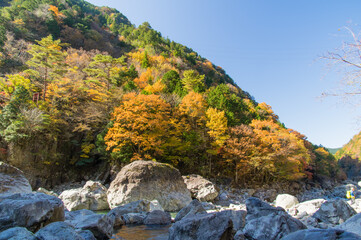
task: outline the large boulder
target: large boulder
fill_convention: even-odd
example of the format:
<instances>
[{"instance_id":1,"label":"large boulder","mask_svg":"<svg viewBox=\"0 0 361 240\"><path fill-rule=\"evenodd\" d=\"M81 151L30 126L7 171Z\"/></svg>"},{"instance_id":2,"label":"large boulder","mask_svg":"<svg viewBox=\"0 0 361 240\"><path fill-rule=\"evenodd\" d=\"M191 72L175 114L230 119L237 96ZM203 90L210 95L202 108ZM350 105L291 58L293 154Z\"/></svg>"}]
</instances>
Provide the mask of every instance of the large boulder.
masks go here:
<instances>
[{"instance_id":1,"label":"large boulder","mask_svg":"<svg viewBox=\"0 0 361 240\"><path fill-rule=\"evenodd\" d=\"M291 233L302 229L306 229L306 227L300 220L293 218L285 212L284 208L277 207L273 207L267 203L262 201L257 198L251 197L246 200L247 212L246 220L246 224L243 230L244 234L247 238L261 240L269 240L280 239L285 236Z\"/></svg>"},{"instance_id":2,"label":"large boulder","mask_svg":"<svg viewBox=\"0 0 361 240\"><path fill-rule=\"evenodd\" d=\"M347 202L357 213L361 213L361 199L356 199L352 202L351 200L347 201Z\"/></svg>"},{"instance_id":3,"label":"large boulder","mask_svg":"<svg viewBox=\"0 0 361 240\"><path fill-rule=\"evenodd\" d=\"M70 211L85 209L96 211L99 210L105 210L109 209L109 205L107 199L107 189L99 182L92 181L88 181L82 188L67 190L63 191L59 198L63 200L65 207Z\"/></svg>"},{"instance_id":4,"label":"large boulder","mask_svg":"<svg viewBox=\"0 0 361 240\"><path fill-rule=\"evenodd\" d=\"M16 193L18 194L6 195L0 195L0 231L6 230L6 229L14 227L25 227L33 232L46 225L53 222L60 221L64 221L64 209L63 202L58 198L41 193L32 193L22 194Z\"/></svg>"},{"instance_id":5,"label":"large boulder","mask_svg":"<svg viewBox=\"0 0 361 240\"><path fill-rule=\"evenodd\" d=\"M317 222L321 222L326 224L330 226L334 226L343 223L348 219L357 213L355 211L348 203L341 199L336 199L338 200L333 200L324 202L321 206L319 210L311 216L317 220Z\"/></svg>"},{"instance_id":6,"label":"large boulder","mask_svg":"<svg viewBox=\"0 0 361 240\"><path fill-rule=\"evenodd\" d=\"M357 214L348 219L343 223L334 227L337 229L340 229L345 231L350 232L357 234L361 236L361 213L360 213L358 214Z\"/></svg>"},{"instance_id":7,"label":"large boulder","mask_svg":"<svg viewBox=\"0 0 361 240\"><path fill-rule=\"evenodd\" d=\"M179 221L184 218L187 217L193 216L198 214L202 214L206 213L206 210L204 209L202 204L196 199L195 198L192 202L185 207L180 210L177 214L175 218L176 223L178 221Z\"/></svg>"},{"instance_id":8,"label":"large boulder","mask_svg":"<svg viewBox=\"0 0 361 240\"><path fill-rule=\"evenodd\" d=\"M54 222L41 229L35 234L38 240L49 240L51 239L54 240L84 240L83 236L79 234L73 226L67 223L63 222ZM95 237L90 235L87 239L87 240L91 239Z\"/></svg>"},{"instance_id":9,"label":"large boulder","mask_svg":"<svg viewBox=\"0 0 361 240\"><path fill-rule=\"evenodd\" d=\"M31 193L32 189L29 182L24 175L24 173L20 170L19 169L7 164L3 162L0 162L0 193L8 194L17 193Z\"/></svg>"},{"instance_id":10,"label":"large boulder","mask_svg":"<svg viewBox=\"0 0 361 240\"><path fill-rule=\"evenodd\" d=\"M103 214L97 214L89 210L84 209L70 212L66 212L66 218L65 222L66 222L72 225L77 229L86 230L90 230L97 239L108 239L112 237L113 231L113 224L110 218Z\"/></svg>"},{"instance_id":11,"label":"large boulder","mask_svg":"<svg viewBox=\"0 0 361 240\"><path fill-rule=\"evenodd\" d=\"M134 223L133 218L139 219L139 216L143 216L141 215L133 215L136 213L145 213L150 212L156 210L164 210L159 206L157 205L157 201L139 200L134 202L133 202L114 208L108 212L107 216L110 218L113 223L113 227L117 228L124 224L129 224L129 221L133 223ZM131 219L127 222L125 222L126 219ZM125 217L126 214L131 214L126 216ZM145 215L142 220L143 221L145 217Z\"/></svg>"},{"instance_id":12,"label":"large boulder","mask_svg":"<svg viewBox=\"0 0 361 240\"><path fill-rule=\"evenodd\" d=\"M294 206L296 210L296 215L301 216L310 216L314 214L321 206L327 200L323 199L314 199L308 201L302 202Z\"/></svg>"},{"instance_id":13,"label":"large boulder","mask_svg":"<svg viewBox=\"0 0 361 240\"><path fill-rule=\"evenodd\" d=\"M361 238L361 237L353 233L346 232L342 230L330 229L306 229L308 230L303 230L297 231L286 236L281 239L284 240L313 240L311 239L320 240L360 240Z\"/></svg>"},{"instance_id":14,"label":"large boulder","mask_svg":"<svg viewBox=\"0 0 361 240\"><path fill-rule=\"evenodd\" d=\"M183 219L173 224L171 228L169 228L169 239L176 240L193 239L202 240L206 240L210 239L215 240L229 240L233 239L233 224L231 219L228 213L222 212L213 212L215 213L201 214L196 215L189 217L183 218Z\"/></svg>"},{"instance_id":15,"label":"large boulder","mask_svg":"<svg viewBox=\"0 0 361 240\"><path fill-rule=\"evenodd\" d=\"M191 192L192 198L195 198L202 202L212 201L218 196L218 192L215 185L213 183L199 175L194 174L190 174L192 175L183 176L184 181L187 186L188 190Z\"/></svg>"},{"instance_id":16,"label":"large boulder","mask_svg":"<svg viewBox=\"0 0 361 240\"><path fill-rule=\"evenodd\" d=\"M243 210L226 210L222 213L231 219L233 224L233 233L236 234L236 232L244 228L246 222L246 218L247 212Z\"/></svg>"},{"instance_id":17,"label":"large boulder","mask_svg":"<svg viewBox=\"0 0 361 240\"><path fill-rule=\"evenodd\" d=\"M159 210L155 210L147 214L146 218L144 220L144 224L149 225L167 225L171 223L171 217L170 213Z\"/></svg>"},{"instance_id":18,"label":"large boulder","mask_svg":"<svg viewBox=\"0 0 361 240\"><path fill-rule=\"evenodd\" d=\"M284 208L285 209L289 209L293 207L298 204L299 204L299 202L297 198L289 194L278 194L275 201L275 206Z\"/></svg>"},{"instance_id":19,"label":"large boulder","mask_svg":"<svg viewBox=\"0 0 361 240\"><path fill-rule=\"evenodd\" d=\"M148 214L149 213L143 212L139 213L128 213L121 216L121 220L122 220L124 225L143 225L146 218ZM119 222L115 223L118 224L118 223ZM114 226L117 227L119 226Z\"/></svg>"},{"instance_id":20,"label":"large boulder","mask_svg":"<svg viewBox=\"0 0 361 240\"><path fill-rule=\"evenodd\" d=\"M144 161L138 160L126 166L118 173L116 178L112 181L108 190L108 201L111 208L131 202L143 199L150 200L157 199L165 211L178 211L187 205L191 202L191 195L184 182L179 171L175 168L167 164L150 161Z\"/></svg>"},{"instance_id":21,"label":"large boulder","mask_svg":"<svg viewBox=\"0 0 361 240\"><path fill-rule=\"evenodd\" d=\"M6 230L0 233L0 240L38 240L33 233L27 230L26 228L22 227L15 227Z\"/></svg>"}]
</instances>

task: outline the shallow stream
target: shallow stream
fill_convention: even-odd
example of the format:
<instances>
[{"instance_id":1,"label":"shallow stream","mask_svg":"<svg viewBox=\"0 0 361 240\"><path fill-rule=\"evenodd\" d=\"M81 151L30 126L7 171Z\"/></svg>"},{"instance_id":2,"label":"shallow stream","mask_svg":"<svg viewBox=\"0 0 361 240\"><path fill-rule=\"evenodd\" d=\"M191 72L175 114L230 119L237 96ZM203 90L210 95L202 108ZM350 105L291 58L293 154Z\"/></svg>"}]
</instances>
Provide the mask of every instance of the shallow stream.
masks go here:
<instances>
[{"instance_id":1,"label":"shallow stream","mask_svg":"<svg viewBox=\"0 0 361 240\"><path fill-rule=\"evenodd\" d=\"M125 226L121 226L123 227L116 233L115 233L111 239L114 240L124 239L125 240L168 240L168 229L172 226L170 225L165 225L167 226L161 225L129 225Z\"/></svg>"}]
</instances>

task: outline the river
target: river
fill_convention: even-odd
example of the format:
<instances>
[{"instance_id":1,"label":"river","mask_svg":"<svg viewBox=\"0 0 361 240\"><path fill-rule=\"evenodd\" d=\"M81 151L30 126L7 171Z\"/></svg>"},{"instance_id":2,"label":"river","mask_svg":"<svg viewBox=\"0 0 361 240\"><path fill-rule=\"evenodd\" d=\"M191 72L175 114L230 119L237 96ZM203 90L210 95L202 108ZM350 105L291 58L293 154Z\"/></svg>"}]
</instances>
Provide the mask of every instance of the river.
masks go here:
<instances>
[{"instance_id":1,"label":"river","mask_svg":"<svg viewBox=\"0 0 361 240\"><path fill-rule=\"evenodd\" d=\"M112 240L118 240L122 239L127 240L167 240L168 238L168 229L172 226L170 225L132 225L128 225L126 226L122 226L122 227L117 233L113 235Z\"/></svg>"}]
</instances>

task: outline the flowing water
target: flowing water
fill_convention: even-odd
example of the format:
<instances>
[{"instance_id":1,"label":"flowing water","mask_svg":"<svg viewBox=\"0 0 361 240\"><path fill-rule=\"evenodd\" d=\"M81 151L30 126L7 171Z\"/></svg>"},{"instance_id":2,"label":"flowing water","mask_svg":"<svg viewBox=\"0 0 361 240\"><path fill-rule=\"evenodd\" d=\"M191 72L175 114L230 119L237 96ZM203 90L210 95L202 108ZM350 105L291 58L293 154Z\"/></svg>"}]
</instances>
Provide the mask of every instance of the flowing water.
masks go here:
<instances>
[{"instance_id":1,"label":"flowing water","mask_svg":"<svg viewBox=\"0 0 361 240\"><path fill-rule=\"evenodd\" d=\"M172 226L170 225L136 225L132 226L128 225L129 226L122 226L122 227L117 233L113 235L112 240L117 240L121 239L128 240L167 240L168 238L168 229Z\"/></svg>"}]
</instances>

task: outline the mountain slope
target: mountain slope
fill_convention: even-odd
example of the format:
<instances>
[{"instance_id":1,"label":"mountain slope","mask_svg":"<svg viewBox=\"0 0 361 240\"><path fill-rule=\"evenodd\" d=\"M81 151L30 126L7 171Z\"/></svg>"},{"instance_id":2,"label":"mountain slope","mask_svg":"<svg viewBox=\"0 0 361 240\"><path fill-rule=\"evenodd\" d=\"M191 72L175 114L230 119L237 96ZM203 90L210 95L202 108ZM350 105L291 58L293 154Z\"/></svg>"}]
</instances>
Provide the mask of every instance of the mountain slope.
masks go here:
<instances>
[{"instance_id":1,"label":"mountain slope","mask_svg":"<svg viewBox=\"0 0 361 240\"><path fill-rule=\"evenodd\" d=\"M1 60L0 102L1 106L0 127L2 158L23 169L31 176L36 176L32 183L53 185L63 181L86 178L91 170L99 175L99 164L106 169L111 165L121 166L138 158L167 162L179 168L184 174L197 173L210 177L231 178L235 184L260 184L275 181L311 178L316 174L335 175L339 173L335 160L328 151L307 141L306 137L294 130L285 128L269 105L257 102L246 92L237 86L221 67L216 66L187 47L163 37L146 22L136 28L117 10L104 7L97 7L81 0L14 0L2 5L0 13L3 28L0 32Z\"/></svg>"},{"instance_id":2,"label":"mountain slope","mask_svg":"<svg viewBox=\"0 0 361 240\"><path fill-rule=\"evenodd\" d=\"M349 156L352 158L357 159L355 158L360 158L361 154L361 132L357 134L351 139L351 140L335 153L335 157L338 159L343 158L341 157Z\"/></svg>"}]
</instances>

